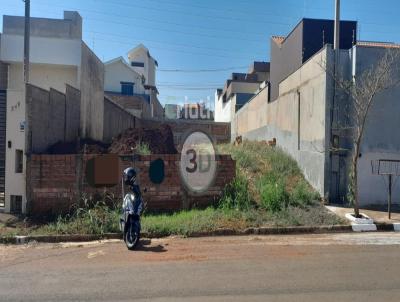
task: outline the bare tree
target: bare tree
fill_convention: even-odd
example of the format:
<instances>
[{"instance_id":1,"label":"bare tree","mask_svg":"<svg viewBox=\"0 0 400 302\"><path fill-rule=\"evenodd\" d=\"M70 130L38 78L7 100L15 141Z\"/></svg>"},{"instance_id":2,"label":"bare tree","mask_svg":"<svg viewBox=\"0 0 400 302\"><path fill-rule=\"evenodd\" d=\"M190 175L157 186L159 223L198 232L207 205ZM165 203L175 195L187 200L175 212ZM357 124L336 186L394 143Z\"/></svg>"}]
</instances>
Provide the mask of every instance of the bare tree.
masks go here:
<instances>
[{"instance_id":1,"label":"bare tree","mask_svg":"<svg viewBox=\"0 0 400 302\"><path fill-rule=\"evenodd\" d=\"M349 176L350 174L349 192L348 196L354 207L354 213L356 217L360 217L359 210L358 177L357 166L363 137L370 110L373 105L377 100L376 96L387 89L397 86L400 82L400 49L385 49L384 55L374 64L371 64L368 68L359 75L354 77L350 80L345 79L336 73L332 72L331 74L334 79L337 89L339 89L348 97L351 116L352 132L352 141L353 145L351 166Z\"/></svg>"}]
</instances>

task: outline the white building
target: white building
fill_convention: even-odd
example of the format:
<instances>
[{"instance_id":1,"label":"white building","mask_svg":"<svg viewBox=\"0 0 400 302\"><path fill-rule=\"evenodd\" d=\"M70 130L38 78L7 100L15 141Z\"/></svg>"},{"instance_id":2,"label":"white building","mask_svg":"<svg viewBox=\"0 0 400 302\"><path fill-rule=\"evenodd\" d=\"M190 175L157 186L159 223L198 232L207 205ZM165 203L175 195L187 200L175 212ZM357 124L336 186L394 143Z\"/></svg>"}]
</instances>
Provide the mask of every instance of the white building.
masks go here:
<instances>
[{"instance_id":1,"label":"white building","mask_svg":"<svg viewBox=\"0 0 400 302\"><path fill-rule=\"evenodd\" d=\"M101 140L103 134L104 82L104 71L102 63L82 40L82 19L78 12L64 11L64 19L31 18L30 57L30 83L45 89L53 88L65 93L65 84L71 85L81 91L81 136ZM24 17L10 16L3 16L3 32L0 36L0 69L4 71L0 73L0 83L7 83L2 91L6 98L6 112L0 112L0 116L6 115L6 138L0 135L0 172L4 171L5 180L5 205L0 211L26 212L26 193L25 175L26 163L25 150L26 142L25 123L26 119L25 104L25 88L23 77L24 21ZM5 156L5 163L1 161L2 155ZM0 183L0 190L4 187ZM3 179L0 174L0 182Z\"/></svg>"},{"instance_id":2,"label":"white building","mask_svg":"<svg viewBox=\"0 0 400 302\"><path fill-rule=\"evenodd\" d=\"M143 44L139 44L139 45L132 49L128 53L128 57L130 66L132 66L135 71L143 76L144 76L144 84L146 85L156 87L156 67L158 66L158 62L151 56L149 51Z\"/></svg>"},{"instance_id":3,"label":"white building","mask_svg":"<svg viewBox=\"0 0 400 302\"><path fill-rule=\"evenodd\" d=\"M163 109L157 98L158 92L156 86L156 71L157 61L150 55L149 50L142 44L140 44L128 52L128 62L122 57L118 57L104 63L105 69L105 74L104 87L107 97L111 99L139 118L163 118Z\"/></svg>"},{"instance_id":4,"label":"white building","mask_svg":"<svg viewBox=\"0 0 400 302\"><path fill-rule=\"evenodd\" d=\"M261 89L264 87L269 80L269 70L270 64L267 62L253 62L249 68L248 73L232 73L231 78L227 80L223 89L217 89L215 95L215 122L231 122L236 112L257 93Z\"/></svg>"},{"instance_id":5,"label":"white building","mask_svg":"<svg viewBox=\"0 0 400 302\"><path fill-rule=\"evenodd\" d=\"M180 105L174 104L166 104L164 108L165 108L165 118L168 119L179 119L181 116L181 109Z\"/></svg>"},{"instance_id":6,"label":"white building","mask_svg":"<svg viewBox=\"0 0 400 302\"><path fill-rule=\"evenodd\" d=\"M104 63L105 69L104 91L109 92L113 92L128 95L149 93L149 91L146 91L144 87L144 77L133 69L127 61L122 56L111 60Z\"/></svg>"}]
</instances>

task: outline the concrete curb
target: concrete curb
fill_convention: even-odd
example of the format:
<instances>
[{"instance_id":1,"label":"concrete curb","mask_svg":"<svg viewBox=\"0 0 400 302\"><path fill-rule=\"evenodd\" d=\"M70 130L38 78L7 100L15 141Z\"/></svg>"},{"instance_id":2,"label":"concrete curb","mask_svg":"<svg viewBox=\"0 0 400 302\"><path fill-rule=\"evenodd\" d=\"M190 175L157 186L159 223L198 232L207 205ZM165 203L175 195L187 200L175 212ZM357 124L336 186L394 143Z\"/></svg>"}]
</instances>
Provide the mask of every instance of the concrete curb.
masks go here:
<instances>
[{"instance_id":1,"label":"concrete curb","mask_svg":"<svg viewBox=\"0 0 400 302\"><path fill-rule=\"evenodd\" d=\"M283 227L270 227L248 228L244 230L220 229L210 232L205 232L193 233L186 237L199 237L222 236L265 235L315 234L334 233L347 233L354 232L352 226L353 225L335 225L333 226L321 226L315 227L305 226ZM70 242L77 242L92 241L108 239L122 239L122 235L119 233L108 233L110 234L96 235L42 235L20 236L10 236L0 237L0 244L25 244L31 242L51 243ZM397 227L393 224L387 224L382 223L376 224L377 228L377 231L396 231ZM141 238L159 238L168 237L168 235L162 236L155 234L142 233Z\"/></svg>"},{"instance_id":2,"label":"concrete curb","mask_svg":"<svg viewBox=\"0 0 400 302\"><path fill-rule=\"evenodd\" d=\"M111 234L96 235L92 235L88 234L84 235L40 235L18 236L8 236L0 237L0 243L7 244L23 244L31 242L51 243L70 242L78 242L93 241L105 239L122 239L122 235L119 233L109 233Z\"/></svg>"}]
</instances>

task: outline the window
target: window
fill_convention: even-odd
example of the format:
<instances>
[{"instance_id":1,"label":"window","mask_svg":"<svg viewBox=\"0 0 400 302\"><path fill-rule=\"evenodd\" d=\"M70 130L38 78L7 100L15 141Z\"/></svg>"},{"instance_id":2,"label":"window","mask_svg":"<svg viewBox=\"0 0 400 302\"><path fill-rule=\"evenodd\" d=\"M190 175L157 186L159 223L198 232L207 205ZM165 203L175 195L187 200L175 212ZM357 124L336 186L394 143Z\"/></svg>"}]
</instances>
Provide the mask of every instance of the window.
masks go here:
<instances>
[{"instance_id":1,"label":"window","mask_svg":"<svg viewBox=\"0 0 400 302\"><path fill-rule=\"evenodd\" d=\"M13 214L21 214L22 212L22 196L20 195L11 195L10 198L10 212Z\"/></svg>"},{"instance_id":2,"label":"window","mask_svg":"<svg viewBox=\"0 0 400 302\"><path fill-rule=\"evenodd\" d=\"M15 150L15 173L23 173L23 151L21 150Z\"/></svg>"},{"instance_id":3,"label":"window","mask_svg":"<svg viewBox=\"0 0 400 302\"><path fill-rule=\"evenodd\" d=\"M134 83L130 82L121 82L121 94L124 95L133 95L134 91Z\"/></svg>"},{"instance_id":4,"label":"window","mask_svg":"<svg viewBox=\"0 0 400 302\"><path fill-rule=\"evenodd\" d=\"M134 67L144 67L144 63L140 62L131 62L131 66Z\"/></svg>"},{"instance_id":5,"label":"window","mask_svg":"<svg viewBox=\"0 0 400 302\"><path fill-rule=\"evenodd\" d=\"M5 194L4 192L0 192L0 208L4 208L5 206Z\"/></svg>"}]
</instances>

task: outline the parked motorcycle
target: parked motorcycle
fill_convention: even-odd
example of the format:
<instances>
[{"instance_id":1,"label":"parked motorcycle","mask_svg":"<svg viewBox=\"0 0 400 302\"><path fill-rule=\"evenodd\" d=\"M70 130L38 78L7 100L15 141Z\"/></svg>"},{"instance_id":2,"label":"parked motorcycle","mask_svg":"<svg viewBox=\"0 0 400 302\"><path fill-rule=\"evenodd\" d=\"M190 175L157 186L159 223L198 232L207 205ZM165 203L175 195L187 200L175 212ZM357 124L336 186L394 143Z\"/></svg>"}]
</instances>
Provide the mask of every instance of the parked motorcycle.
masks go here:
<instances>
[{"instance_id":1,"label":"parked motorcycle","mask_svg":"<svg viewBox=\"0 0 400 302\"><path fill-rule=\"evenodd\" d=\"M139 241L140 237L141 224L140 223L140 217L142 210L143 206L143 202L140 187L136 182L137 174L134 168L130 167L123 171L122 188L123 203L122 204L122 214L120 218L120 229L123 234L124 241L128 249L131 250L135 248ZM129 187L130 191L125 196L124 189L124 185Z\"/></svg>"}]
</instances>

